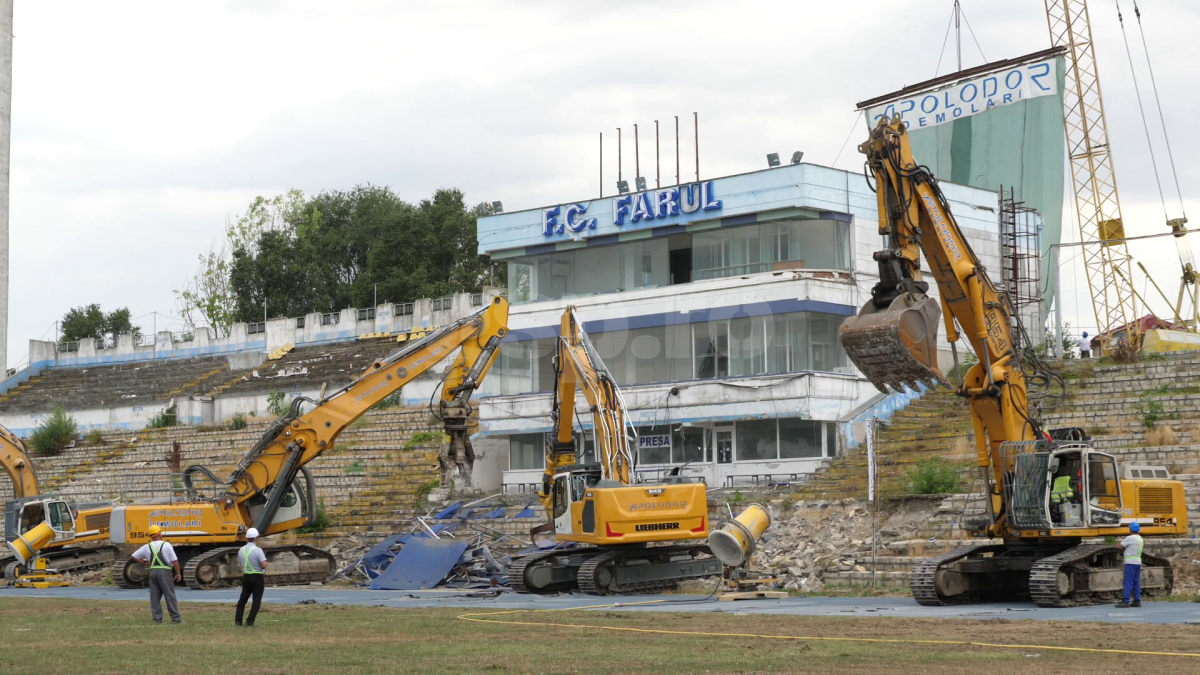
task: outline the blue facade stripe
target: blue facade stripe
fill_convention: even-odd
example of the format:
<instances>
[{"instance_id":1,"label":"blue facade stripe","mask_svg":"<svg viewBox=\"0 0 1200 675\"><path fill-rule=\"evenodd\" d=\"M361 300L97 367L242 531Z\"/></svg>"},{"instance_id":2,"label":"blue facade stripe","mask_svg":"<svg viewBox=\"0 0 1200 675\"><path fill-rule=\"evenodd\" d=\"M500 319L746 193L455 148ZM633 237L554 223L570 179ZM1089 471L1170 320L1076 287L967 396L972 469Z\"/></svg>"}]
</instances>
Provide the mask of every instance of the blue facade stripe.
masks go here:
<instances>
[{"instance_id":1,"label":"blue facade stripe","mask_svg":"<svg viewBox=\"0 0 1200 675\"><path fill-rule=\"evenodd\" d=\"M690 312L659 313L583 322L583 329L589 333L601 333L609 331L649 328L671 325L700 323L738 318L776 315L798 312L818 312L843 316L853 316L858 312L854 306L811 300L790 299L702 309ZM511 330L504 338L503 342L524 341L559 336L559 325Z\"/></svg>"},{"instance_id":2,"label":"blue facade stripe","mask_svg":"<svg viewBox=\"0 0 1200 675\"><path fill-rule=\"evenodd\" d=\"M590 238L586 241L588 246L598 246L619 243L619 238L620 234L611 234L609 235L604 235Z\"/></svg>"},{"instance_id":3,"label":"blue facade stripe","mask_svg":"<svg viewBox=\"0 0 1200 675\"><path fill-rule=\"evenodd\" d=\"M526 256L539 256L543 253L554 253L554 244L540 244L535 246L526 246Z\"/></svg>"},{"instance_id":4,"label":"blue facade stripe","mask_svg":"<svg viewBox=\"0 0 1200 675\"><path fill-rule=\"evenodd\" d=\"M832 211L818 211L819 219L826 220L832 220L849 223L852 222L852 216L843 213Z\"/></svg>"},{"instance_id":5,"label":"blue facade stripe","mask_svg":"<svg viewBox=\"0 0 1200 675\"><path fill-rule=\"evenodd\" d=\"M741 215L723 218L721 220L721 227L729 227L754 223L758 222L758 214L755 213Z\"/></svg>"},{"instance_id":6,"label":"blue facade stripe","mask_svg":"<svg viewBox=\"0 0 1200 675\"><path fill-rule=\"evenodd\" d=\"M678 234L685 234L687 231L687 225L673 225L671 226L667 226L655 228L651 231L652 237L657 237L668 236Z\"/></svg>"}]
</instances>

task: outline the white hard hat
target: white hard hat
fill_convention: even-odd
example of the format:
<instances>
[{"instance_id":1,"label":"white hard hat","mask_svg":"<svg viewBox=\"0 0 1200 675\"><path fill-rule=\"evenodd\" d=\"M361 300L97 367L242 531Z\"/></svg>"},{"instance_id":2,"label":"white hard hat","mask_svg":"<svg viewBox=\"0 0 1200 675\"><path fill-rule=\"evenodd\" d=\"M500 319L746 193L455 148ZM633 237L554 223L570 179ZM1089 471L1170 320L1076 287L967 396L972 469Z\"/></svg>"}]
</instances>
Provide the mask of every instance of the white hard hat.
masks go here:
<instances>
[{"instance_id":1,"label":"white hard hat","mask_svg":"<svg viewBox=\"0 0 1200 675\"><path fill-rule=\"evenodd\" d=\"M254 539L258 538L259 534L258 530L252 527L247 530L246 535L247 539Z\"/></svg>"}]
</instances>

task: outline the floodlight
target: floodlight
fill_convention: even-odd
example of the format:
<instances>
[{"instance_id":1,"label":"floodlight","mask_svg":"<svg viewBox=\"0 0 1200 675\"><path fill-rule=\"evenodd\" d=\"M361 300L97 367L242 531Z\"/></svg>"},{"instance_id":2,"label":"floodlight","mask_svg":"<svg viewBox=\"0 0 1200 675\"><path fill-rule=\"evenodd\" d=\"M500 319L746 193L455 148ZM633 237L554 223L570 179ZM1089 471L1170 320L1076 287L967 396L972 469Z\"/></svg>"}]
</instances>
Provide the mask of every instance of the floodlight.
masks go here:
<instances>
[{"instance_id":1,"label":"floodlight","mask_svg":"<svg viewBox=\"0 0 1200 675\"><path fill-rule=\"evenodd\" d=\"M791 164L795 165L801 163L804 153L801 151L797 151L793 153L791 160Z\"/></svg>"},{"instance_id":2,"label":"floodlight","mask_svg":"<svg viewBox=\"0 0 1200 675\"><path fill-rule=\"evenodd\" d=\"M637 177L635 180L636 187L638 191L646 191L647 187L646 179L642 177Z\"/></svg>"},{"instance_id":3,"label":"floodlight","mask_svg":"<svg viewBox=\"0 0 1200 675\"><path fill-rule=\"evenodd\" d=\"M498 214L503 213L503 209L502 202L498 201L494 201L491 205L494 214Z\"/></svg>"},{"instance_id":4,"label":"floodlight","mask_svg":"<svg viewBox=\"0 0 1200 675\"><path fill-rule=\"evenodd\" d=\"M629 188L628 181L621 180L617 182L617 187L620 194L625 194L629 192Z\"/></svg>"},{"instance_id":5,"label":"floodlight","mask_svg":"<svg viewBox=\"0 0 1200 675\"><path fill-rule=\"evenodd\" d=\"M767 154L768 167L772 168L780 166L780 159L778 153L771 153Z\"/></svg>"}]
</instances>

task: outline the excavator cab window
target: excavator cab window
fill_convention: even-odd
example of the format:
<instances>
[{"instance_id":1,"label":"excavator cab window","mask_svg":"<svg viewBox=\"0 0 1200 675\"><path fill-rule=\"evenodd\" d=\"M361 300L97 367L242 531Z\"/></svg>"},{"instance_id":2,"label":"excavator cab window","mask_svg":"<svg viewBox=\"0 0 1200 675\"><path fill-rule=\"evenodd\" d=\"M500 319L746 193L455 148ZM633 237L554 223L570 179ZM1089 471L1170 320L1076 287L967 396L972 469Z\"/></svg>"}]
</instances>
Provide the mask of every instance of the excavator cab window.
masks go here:
<instances>
[{"instance_id":1,"label":"excavator cab window","mask_svg":"<svg viewBox=\"0 0 1200 675\"><path fill-rule=\"evenodd\" d=\"M1107 525L1119 523L1120 519L1121 500L1115 459L1111 456L1099 453L1088 453L1087 495L1089 510L1089 521L1094 525Z\"/></svg>"},{"instance_id":2,"label":"excavator cab window","mask_svg":"<svg viewBox=\"0 0 1200 675\"><path fill-rule=\"evenodd\" d=\"M554 487L554 506L553 515L555 519L559 518L564 515L570 503L570 500L568 492L569 488L570 475L560 475L555 478Z\"/></svg>"},{"instance_id":3,"label":"excavator cab window","mask_svg":"<svg viewBox=\"0 0 1200 675\"><path fill-rule=\"evenodd\" d=\"M1083 527L1083 493L1082 456L1079 451L1055 453L1050 465L1051 483L1050 499L1052 523L1059 527Z\"/></svg>"}]
</instances>

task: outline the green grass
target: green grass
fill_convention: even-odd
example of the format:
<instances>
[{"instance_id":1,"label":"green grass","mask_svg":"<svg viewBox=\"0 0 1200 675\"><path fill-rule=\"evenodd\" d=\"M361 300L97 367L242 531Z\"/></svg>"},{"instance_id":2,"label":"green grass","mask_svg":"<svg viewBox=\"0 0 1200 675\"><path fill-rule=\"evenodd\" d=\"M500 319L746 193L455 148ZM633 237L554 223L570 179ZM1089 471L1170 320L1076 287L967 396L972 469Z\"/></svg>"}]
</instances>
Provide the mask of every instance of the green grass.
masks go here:
<instances>
[{"instance_id":1,"label":"green grass","mask_svg":"<svg viewBox=\"0 0 1200 675\"><path fill-rule=\"evenodd\" d=\"M1182 652L1197 652L1194 626L1156 624L1152 630L1134 630L1130 625L1040 621L738 615L739 606L722 607L727 613L633 612L604 610L503 613L477 616L502 609L427 609L265 604L253 630L232 626L232 603L181 602L185 626L152 626L144 594L130 593L138 601L90 601L8 596L0 604L0 622L7 638L0 642L0 670L11 675L58 673L243 673L673 673L794 673L889 672L893 673L1132 672L1164 674L1195 672L1196 658L1056 651L1029 647L1001 649L972 644L980 642ZM836 638L879 638L907 640L948 640L952 644L842 642ZM679 631L675 634L633 632L625 629ZM559 625L517 625L517 621ZM467 613L488 623L466 620Z\"/></svg>"}]
</instances>

